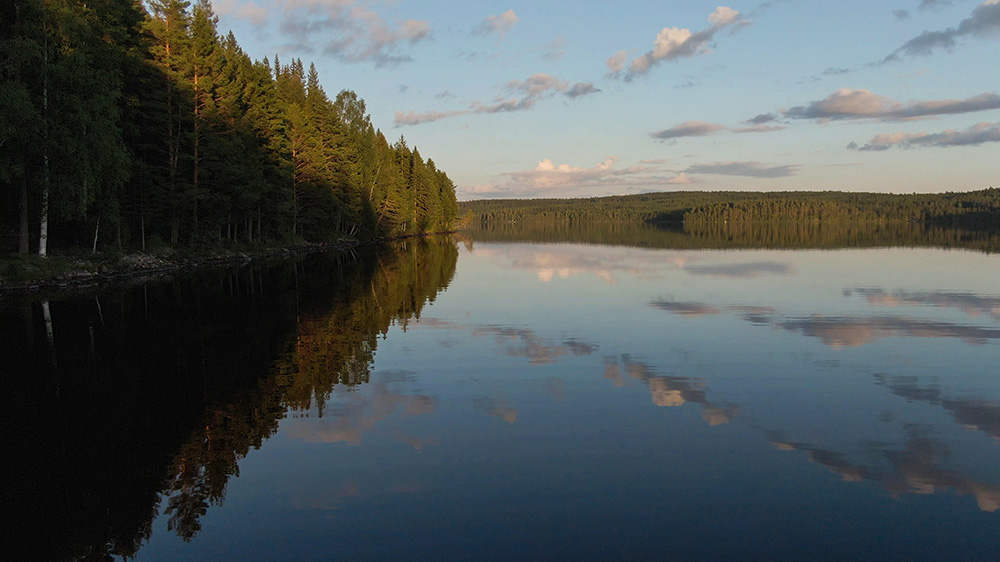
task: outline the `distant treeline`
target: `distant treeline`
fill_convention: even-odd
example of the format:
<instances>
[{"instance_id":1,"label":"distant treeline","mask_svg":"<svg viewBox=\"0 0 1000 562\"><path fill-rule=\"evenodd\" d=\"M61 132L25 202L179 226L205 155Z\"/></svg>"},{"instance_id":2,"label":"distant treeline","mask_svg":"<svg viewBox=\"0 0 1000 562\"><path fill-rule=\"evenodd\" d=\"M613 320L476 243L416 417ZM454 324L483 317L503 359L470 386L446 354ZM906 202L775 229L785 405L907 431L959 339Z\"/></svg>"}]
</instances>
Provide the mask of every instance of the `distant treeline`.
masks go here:
<instances>
[{"instance_id":1,"label":"distant treeline","mask_svg":"<svg viewBox=\"0 0 1000 562\"><path fill-rule=\"evenodd\" d=\"M460 204L462 212L471 213L478 222L510 222L541 219L571 221L627 221L703 223L734 221L879 221L932 222L951 225L984 226L1000 226L1000 189L990 188L985 190L962 193L916 194L897 195L876 193L827 192L670 192L594 198L513 200L487 200L464 202Z\"/></svg>"},{"instance_id":2,"label":"distant treeline","mask_svg":"<svg viewBox=\"0 0 1000 562\"><path fill-rule=\"evenodd\" d=\"M826 249L892 247L921 247L958 248L994 253L1000 252L1000 232L988 229L959 229L928 223L901 222L841 221L820 222L762 221L698 222L650 224L639 221L574 221L537 219L517 222L490 222L474 223L463 231L473 242L515 242L592 244L664 249Z\"/></svg>"},{"instance_id":3,"label":"distant treeline","mask_svg":"<svg viewBox=\"0 0 1000 562\"><path fill-rule=\"evenodd\" d=\"M363 100L347 89L331 100L321 86L316 68L301 61L251 60L231 33L222 38L217 32L217 19L209 1L161 0L13 0L0 7L0 252L46 252L48 246L109 247L141 250L152 244L197 245L299 240L324 241L343 236L369 237L448 229L457 212L453 183L444 172L401 139L391 144L371 123Z\"/></svg>"}]
</instances>

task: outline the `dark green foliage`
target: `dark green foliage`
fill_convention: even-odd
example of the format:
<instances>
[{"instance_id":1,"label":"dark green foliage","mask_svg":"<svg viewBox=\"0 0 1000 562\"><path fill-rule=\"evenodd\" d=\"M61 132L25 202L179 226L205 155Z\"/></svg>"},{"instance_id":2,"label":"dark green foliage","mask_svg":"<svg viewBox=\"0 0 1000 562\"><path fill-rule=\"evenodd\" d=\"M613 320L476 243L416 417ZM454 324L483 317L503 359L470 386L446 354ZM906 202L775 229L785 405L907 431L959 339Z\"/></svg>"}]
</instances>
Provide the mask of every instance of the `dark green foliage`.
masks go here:
<instances>
[{"instance_id":1,"label":"dark green foliage","mask_svg":"<svg viewBox=\"0 0 1000 562\"><path fill-rule=\"evenodd\" d=\"M461 213L471 213L480 222L511 222L540 219L570 221L644 221L654 223L682 222L686 224L752 221L879 221L928 222L967 227L1000 227L1000 188L990 188L980 191L957 193L896 195L892 194L836 192L670 192L582 199L494 200L461 203Z\"/></svg>"},{"instance_id":2,"label":"dark green foliage","mask_svg":"<svg viewBox=\"0 0 1000 562\"><path fill-rule=\"evenodd\" d=\"M147 244L234 245L269 241L327 241L342 237L397 235L450 229L456 210L453 185L445 175L414 152L390 145L370 122L364 102L347 89L332 101L322 89L316 69L295 59L288 65L250 60L232 34L220 38L210 0L91 0L15 0L0 7L0 253L37 247L47 223L52 245L64 247L111 247L117 250L146 249Z\"/></svg>"}]
</instances>

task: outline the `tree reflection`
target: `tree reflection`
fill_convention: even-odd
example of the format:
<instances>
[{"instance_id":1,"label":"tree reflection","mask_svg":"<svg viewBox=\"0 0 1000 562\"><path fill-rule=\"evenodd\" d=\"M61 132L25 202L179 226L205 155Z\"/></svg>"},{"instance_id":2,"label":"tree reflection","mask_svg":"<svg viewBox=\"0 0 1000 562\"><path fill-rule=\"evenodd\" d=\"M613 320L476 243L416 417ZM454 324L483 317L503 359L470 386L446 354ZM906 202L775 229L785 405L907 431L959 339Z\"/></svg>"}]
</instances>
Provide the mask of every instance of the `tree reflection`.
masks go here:
<instances>
[{"instance_id":1,"label":"tree reflection","mask_svg":"<svg viewBox=\"0 0 1000 562\"><path fill-rule=\"evenodd\" d=\"M452 280L458 253L451 239L408 240L392 250L369 250L359 256L327 254L204 274L100 295L100 309L92 296L54 301L41 309L29 299L2 301L0 363L5 374L5 439L13 476L5 504L23 506L23 512L8 530L8 550L17 559L70 560L104 560L110 555L130 557L151 537L153 517L163 508L169 530L188 540L197 534L207 509L224 501L229 480L239 474L239 462L272 435L289 410L318 409L321 413L335 386L367 383L378 338L394 323L406 324ZM405 408L420 411L434 406L419 398Z\"/></svg>"},{"instance_id":2,"label":"tree reflection","mask_svg":"<svg viewBox=\"0 0 1000 562\"><path fill-rule=\"evenodd\" d=\"M730 221L650 224L640 221L579 221L532 219L513 222L497 221L477 222L462 233L477 242L568 242L653 248L694 249L729 248L841 248L904 247L957 247L992 253L1000 251L1000 236L992 230L966 230L912 222L890 222Z\"/></svg>"}]
</instances>

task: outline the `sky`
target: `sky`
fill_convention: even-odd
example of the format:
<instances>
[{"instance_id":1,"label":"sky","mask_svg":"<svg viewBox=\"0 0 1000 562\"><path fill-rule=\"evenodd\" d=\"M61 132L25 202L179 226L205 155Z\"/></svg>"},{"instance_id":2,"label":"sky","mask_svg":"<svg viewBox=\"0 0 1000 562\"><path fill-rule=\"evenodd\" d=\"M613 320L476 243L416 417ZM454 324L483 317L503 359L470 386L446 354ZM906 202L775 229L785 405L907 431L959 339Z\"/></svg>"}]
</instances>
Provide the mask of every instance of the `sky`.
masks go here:
<instances>
[{"instance_id":1,"label":"sky","mask_svg":"<svg viewBox=\"0 0 1000 562\"><path fill-rule=\"evenodd\" d=\"M215 0L220 33L233 32L250 57L315 62L328 95L350 88L365 100L373 122L391 141L402 136L454 180L459 199L599 196L675 190L827 190L905 193L977 190L1000 185L1000 0L728 1L583 1L295 0Z\"/></svg>"}]
</instances>

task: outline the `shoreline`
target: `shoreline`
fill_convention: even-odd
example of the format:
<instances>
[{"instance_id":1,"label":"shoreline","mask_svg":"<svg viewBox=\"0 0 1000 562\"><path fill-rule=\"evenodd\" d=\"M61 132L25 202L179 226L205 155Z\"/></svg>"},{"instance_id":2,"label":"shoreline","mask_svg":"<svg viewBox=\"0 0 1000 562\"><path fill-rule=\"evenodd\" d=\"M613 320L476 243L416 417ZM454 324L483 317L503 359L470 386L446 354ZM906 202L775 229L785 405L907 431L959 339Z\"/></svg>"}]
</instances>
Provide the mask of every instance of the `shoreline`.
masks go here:
<instances>
[{"instance_id":1,"label":"shoreline","mask_svg":"<svg viewBox=\"0 0 1000 562\"><path fill-rule=\"evenodd\" d=\"M179 272L229 265L245 265L254 261L271 258L284 258L301 255L331 251L345 251L362 246L433 235L451 232L416 234L364 240L341 240L333 242L300 245L262 250L257 252L234 251L230 254L208 254L204 256L179 258L161 257L140 252L123 256L112 266L102 265L95 271L84 269L71 269L52 277L23 281L11 282L0 279L0 295L33 293L50 290L60 291L89 288L113 283L146 280ZM82 262L87 257L79 257Z\"/></svg>"}]
</instances>

